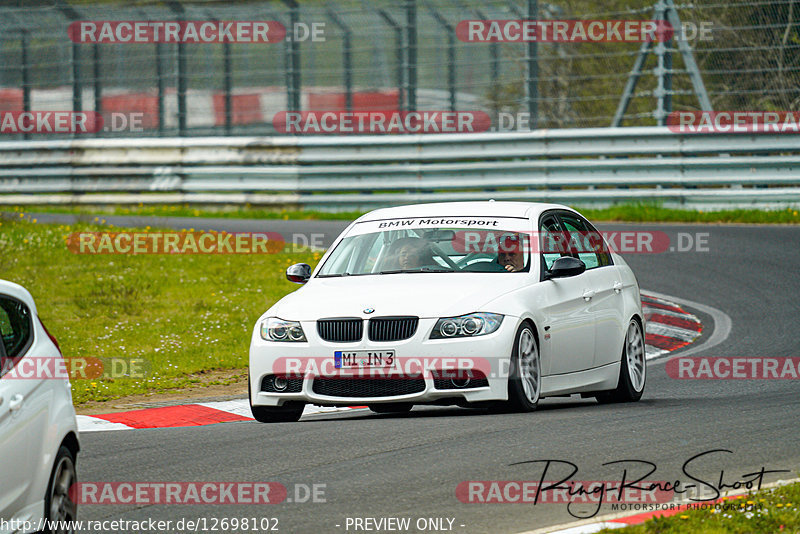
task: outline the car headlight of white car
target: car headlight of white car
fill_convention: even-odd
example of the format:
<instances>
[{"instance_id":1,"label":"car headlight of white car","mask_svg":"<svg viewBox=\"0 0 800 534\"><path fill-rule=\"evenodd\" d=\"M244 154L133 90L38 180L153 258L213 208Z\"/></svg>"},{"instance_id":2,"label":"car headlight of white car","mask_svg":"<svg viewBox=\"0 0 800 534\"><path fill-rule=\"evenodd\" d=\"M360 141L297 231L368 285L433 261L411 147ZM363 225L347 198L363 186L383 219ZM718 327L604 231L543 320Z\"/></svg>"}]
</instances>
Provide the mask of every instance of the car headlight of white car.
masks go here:
<instances>
[{"instance_id":1,"label":"car headlight of white car","mask_svg":"<svg viewBox=\"0 0 800 534\"><path fill-rule=\"evenodd\" d=\"M434 327L430 337L432 339L443 339L459 337L471 337L489 334L495 332L501 324L504 316L500 314L481 312L455 317L440 318Z\"/></svg>"},{"instance_id":2,"label":"car headlight of white car","mask_svg":"<svg viewBox=\"0 0 800 534\"><path fill-rule=\"evenodd\" d=\"M261 336L264 340L270 341L287 342L307 342L304 332L300 323L296 321L287 321L273 316L262 321L260 330Z\"/></svg>"}]
</instances>

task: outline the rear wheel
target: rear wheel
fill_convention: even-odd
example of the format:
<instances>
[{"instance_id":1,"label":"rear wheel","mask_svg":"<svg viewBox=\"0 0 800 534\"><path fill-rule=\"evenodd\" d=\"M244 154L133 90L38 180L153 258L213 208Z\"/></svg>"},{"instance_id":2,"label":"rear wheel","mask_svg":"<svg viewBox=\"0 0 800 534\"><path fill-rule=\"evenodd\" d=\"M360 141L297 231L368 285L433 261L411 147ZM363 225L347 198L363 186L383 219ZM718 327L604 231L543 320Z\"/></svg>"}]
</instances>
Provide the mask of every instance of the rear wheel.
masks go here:
<instances>
[{"instance_id":1,"label":"rear wheel","mask_svg":"<svg viewBox=\"0 0 800 534\"><path fill-rule=\"evenodd\" d=\"M510 410L520 412L530 412L536 409L541 391L541 369L540 356L532 325L525 323L517 332L511 357L509 374L508 391L509 398L505 406Z\"/></svg>"},{"instance_id":2,"label":"rear wheel","mask_svg":"<svg viewBox=\"0 0 800 534\"><path fill-rule=\"evenodd\" d=\"M75 460L71 452L67 447L62 445L57 453L45 498L45 507L46 519L55 522L66 522L75 520L77 516L77 505L73 500L69 490L77 481ZM44 533L73 533L73 529L66 529L66 523L54 523L51 530L44 529Z\"/></svg>"},{"instance_id":3,"label":"rear wheel","mask_svg":"<svg viewBox=\"0 0 800 534\"><path fill-rule=\"evenodd\" d=\"M600 403L634 402L640 399L644 390L646 379L646 363L644 338L640 323L633 318L629 324L623 348L618 385L615 390L597 393L595 396Z\"/></svg>"},{"instance_id":4,"label":"rear wheel","mask_svg":"<svg viewBox=\"0 0 800 534\"><path fill-rule=\"evenodd\" d=\"M367 407L372 411L376 413L382 414L389 413L407 413L413 408L413 404L409 403L387 403L383 404L372 404Z\"/></svg>"},{"instance_id":5,"label":"rear wheel","mask_svg":"<svg viewBox=\"0 0 800 534\"><path fill-rule=\"evenodd\" d=\"M248 395L250 403L251 412L255 420L261 423L292 422L298 421L302 415L305 406L304 402L295 401L285 402L283 406L254 406L252 403L250 381L248 376Z\"/></svg>"}]
</instances>

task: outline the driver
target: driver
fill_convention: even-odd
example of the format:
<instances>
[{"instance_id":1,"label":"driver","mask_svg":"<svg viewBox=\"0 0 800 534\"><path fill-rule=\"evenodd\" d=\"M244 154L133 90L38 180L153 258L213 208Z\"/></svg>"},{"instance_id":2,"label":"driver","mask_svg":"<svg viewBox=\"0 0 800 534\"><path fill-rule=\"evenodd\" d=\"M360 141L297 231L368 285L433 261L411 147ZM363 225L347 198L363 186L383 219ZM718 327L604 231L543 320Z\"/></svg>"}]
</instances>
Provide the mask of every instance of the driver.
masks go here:
<instances>
[{"instance_id":1,"label":"driver","mask_svg":"<svg viewBox=\"0 0 800 534\"><path fill-rule=\"evenodd\" d=\"M507 271L512 272L518 272L524 270L525 266L525 260L520 239L517 235L505 235L500 240L500 247L496 261L500 265Z\"/></svg>"}]
</instances>

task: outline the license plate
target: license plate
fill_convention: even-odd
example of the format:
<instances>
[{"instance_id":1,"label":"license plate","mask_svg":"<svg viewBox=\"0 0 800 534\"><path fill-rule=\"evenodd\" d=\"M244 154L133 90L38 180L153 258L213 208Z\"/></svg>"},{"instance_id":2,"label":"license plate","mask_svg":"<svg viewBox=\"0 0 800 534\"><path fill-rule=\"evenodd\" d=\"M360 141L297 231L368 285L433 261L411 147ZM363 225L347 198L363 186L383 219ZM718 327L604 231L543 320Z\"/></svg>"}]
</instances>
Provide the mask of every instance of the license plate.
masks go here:
<instances>
[{"instance_id":1,"label":"license plate","mask_svg":"<svg viewBox=\"0 0 800 534\"><path fill-rule=\"evenodd\" d=\"M390 350L372 351L361 350L357 351L334 351L335 368L340 369L351 369L374 368L388 369L394 367L395 359L395 350Z\"/></svg>"}]
</instances>

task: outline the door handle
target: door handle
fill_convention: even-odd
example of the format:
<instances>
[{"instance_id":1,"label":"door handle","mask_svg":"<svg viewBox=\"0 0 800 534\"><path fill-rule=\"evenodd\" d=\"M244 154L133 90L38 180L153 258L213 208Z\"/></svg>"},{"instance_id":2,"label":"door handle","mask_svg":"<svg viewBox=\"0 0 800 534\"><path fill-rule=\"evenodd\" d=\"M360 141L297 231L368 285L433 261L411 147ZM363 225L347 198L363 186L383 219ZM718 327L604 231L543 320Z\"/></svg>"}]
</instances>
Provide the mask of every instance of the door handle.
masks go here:
<instances>
[{"instance_id":1,"label":"door handle","mask_svg":"<svg viewBox=\"0 0 800 534\"><path fill-rule=\"evenodd\" d=\"M585 290L583 293L583 299L588 302L589 301L595 296L596 292L595 290Z\"/></svg>"},{"instance_id":2,"label":"door handle","mask_svg":"<svg viewBox=\"0 0 800 534\"><path fill-rule=\"evenodd\" d=\"M623 284L617 281L615 281L613 285L613 289L616 293L620 293L624 287Z\"/></svg>"},{"instance_id":3,"label":"door handle","mask_svg":"<svg viewBox=\"0 0 800 534\"><path fill-rule=\"evenodd\" d=\"M16 394L10 398L9 403L9 411L16 411L20 409L24 400L24 396L20 394Z\"/></svg>"}]
</instances>

